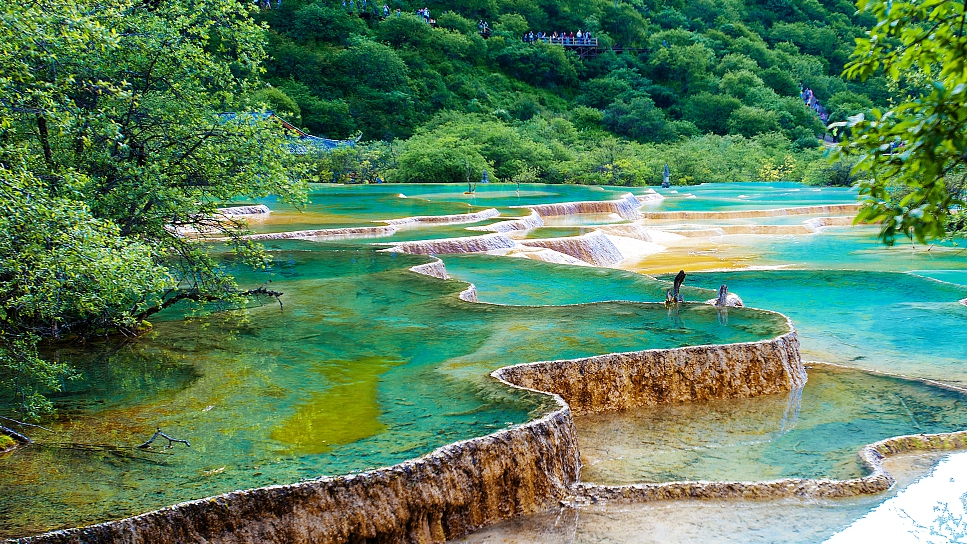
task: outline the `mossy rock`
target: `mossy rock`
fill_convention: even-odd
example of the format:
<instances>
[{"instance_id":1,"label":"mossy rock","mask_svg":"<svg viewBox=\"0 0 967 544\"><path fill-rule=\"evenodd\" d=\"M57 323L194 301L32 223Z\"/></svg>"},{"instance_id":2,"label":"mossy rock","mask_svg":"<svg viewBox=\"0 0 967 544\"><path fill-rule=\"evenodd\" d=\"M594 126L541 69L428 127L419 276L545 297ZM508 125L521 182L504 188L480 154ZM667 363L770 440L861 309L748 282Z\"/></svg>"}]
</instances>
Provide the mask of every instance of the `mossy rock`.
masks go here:
<instances>
[{"instance_id":1,"label":"mossy rock","mask_svg":"<svg viewBox=\"0 0 967 544\"><path fill-rule=\"evenodd\" d=\"M0 433L0 453L5 452L14 448L17 446L17 442L9 436L5 434Z\"/></svg>"}]
</instances>

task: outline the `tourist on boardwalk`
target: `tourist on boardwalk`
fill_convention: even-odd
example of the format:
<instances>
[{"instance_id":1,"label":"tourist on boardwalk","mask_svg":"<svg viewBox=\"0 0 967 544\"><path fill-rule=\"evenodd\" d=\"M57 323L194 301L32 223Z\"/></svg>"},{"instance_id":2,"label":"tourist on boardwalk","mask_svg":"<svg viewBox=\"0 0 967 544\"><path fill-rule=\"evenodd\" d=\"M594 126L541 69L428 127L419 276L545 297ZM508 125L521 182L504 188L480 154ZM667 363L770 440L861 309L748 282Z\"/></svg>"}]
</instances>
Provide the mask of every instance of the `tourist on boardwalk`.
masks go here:
<instances>
[{"instance_id":1,"label":"tourist on boardwalk","mask_svg":"<svg viewBox=\"0 0 967 544\"><path fill-rule=\"evenodd\" d=\"M542 31L535 32L532 30L523 34L521 38L524 43L533 43L536 41L542 41L546 43L556 44L568 46L583 45L596 45L592 40L591 32L579 30L578 31L546 33Z\"/></svg>"}]
</instances>

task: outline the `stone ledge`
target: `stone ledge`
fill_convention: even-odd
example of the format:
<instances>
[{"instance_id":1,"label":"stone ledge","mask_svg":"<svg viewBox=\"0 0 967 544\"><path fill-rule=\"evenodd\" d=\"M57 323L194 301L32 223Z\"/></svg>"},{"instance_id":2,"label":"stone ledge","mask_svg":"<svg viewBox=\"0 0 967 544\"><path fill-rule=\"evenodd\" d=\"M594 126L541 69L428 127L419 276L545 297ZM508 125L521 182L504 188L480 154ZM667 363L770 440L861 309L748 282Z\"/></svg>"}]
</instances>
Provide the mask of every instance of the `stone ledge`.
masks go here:
<instances>
[{"instance_id":1,"label":"stone ledge","mask_svg":"<svg viewBox=\"0 0 967 544\"><path fill-rule=\"evenodd\" d=\"M440 542L514 516L548 510L569 494L569 487L577 480L580 463L573 421L568 407L558 398L559 409L546 416L512 429L444 446L423 457L386 468L356 474L228 493L205 499L186 502L130 518L12 541L24 543L103 543L126 542L175 544L188 542L225 543L357 543Z\"/></svg>"},{"instance_id":2,"label":"stone ledge","mask_svg":"<svg viewBox=\"0 0 967 544\"><path fill-rule=\"evenodd\" d=\"M797 336L789 321L789 332L773 339L749 343L643 351L505 367L491 374L509 386L551 395L559 408L547 415L519 426L438 448L428 455L388 467L355 474L234 492L182 503L130 518L13 541L27 543L64 543L68 542L168 544L189 542L222 543L349 543L386 544L400 542L427 543L454 538L511 517L544 511L567 501L586 484L579 484L580 454L570 406L555 391L560 390L584 411L603 411L654 403L773 393L801 386L807 377L800 361ZM557 386L539 380L543 375L558 376ZM594 382L593 387L579 388L579 381ZM627 495L632 492L621 490L613 493Z\"/></svg>"},{"instance_id":3,"label":"stone ledge","mask_svg":"<svg viewBox=\"0 0 967 544\"><path fill-rule=\"evenodd\" d=\"M804 386L806 374L800 358L798 337L791 323L787 320L790 331L773 339L735 344L694 346L671 349L656 349L596 356L578 359L528 363L501 368L492 373L494 377L511 384L534 390L559 394L578 414L612 411L677 402L750 397L787 391Z\"/></svg>"},{"instance_id":4,"label":"stone ledge","mask_svg":"<svg viewBox=\"0 0 967 544\"><path fill-rule=\"evenodd\" d=\"M967 448L967 430L951 433L908 435L889 438L866 446L859 451L859 457L870 471L869 476L846 480L814 479L787 479L759 482L676 482L649 484L601 485L590 483L579 483L574 486L574 496L563 503L572 506L601 502L636 503L663 500L688 499L770 499L792 497L815 499L841 498L886 491L895 483L895 479L883 466L883 459L894 454L921 451L941 451Z\"/></svg>"}]
</instances>

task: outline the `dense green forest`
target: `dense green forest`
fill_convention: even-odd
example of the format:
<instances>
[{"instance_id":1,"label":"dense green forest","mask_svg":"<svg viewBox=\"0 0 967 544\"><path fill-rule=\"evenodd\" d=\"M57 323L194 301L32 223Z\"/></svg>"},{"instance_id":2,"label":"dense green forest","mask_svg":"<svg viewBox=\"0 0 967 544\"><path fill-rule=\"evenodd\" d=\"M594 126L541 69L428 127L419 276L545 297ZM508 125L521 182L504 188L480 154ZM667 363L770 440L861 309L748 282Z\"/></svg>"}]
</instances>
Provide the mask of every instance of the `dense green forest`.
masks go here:
<instances>
[{"instance_id":1,"label":"dense green forest","mask_svg":"<svg viewBox=\"0 0 967 544\"><path fill-rule=\"evenodd\" d=\"M496 181L633 184L657 183L667 162L675 183L751 180L790 180L858 186L865 203L859 219L881 223L885 243L900 237L929 240L967 231L967 166L966 4L946 1L859 0L857 9L847 0L707 0L662 4L605 0L428 4L435 26L412 14L418 7L394 0L387 18L357 13L366 4L287 1L262 10L247 0L40 0L0 4L0 342L0 404L23 418L39 418L53 407L46 397L74 375L68 363L40 352L58 342L138 335L150 327L147 318L179 302L199 312L232 308L266 289L237 285L223 263L267 264L268 257L259 245L244 240L245 223L215 219L218 203L272 194L294 204L305 200L307 180L342 181L353 171L361 181L477 181L485 168ZM258 109L265 107L317 135L363 140L319 156L292 154L292 141ZM605 47L596 59L580 59L560 46L521 40L528 31L592 33ZM812 89L845 139L830 150L838 162L825 161L824 126L799 96L799 85ZM200 230L230 239L228 255L183 235ZM486 20L492 32L482 37L477 22Z\"/></svg>"},{"instance_id":2,"label":"dense green forest","mask_svg":"<svg viewBox=\"0 0 967 544\"><path fill-rule=\"evenodd\" d=\"M259 96L273 110L312 133L339 139L361 134L364 144L353 152L331 158L323 179L345 179L352 170L369 179L380 177L393 181L464 181L487 169L500 180L627 184L659 183L662 166L669 162L676 182L794 179L826 183L852 183L849 173L819 165L825 125L800 97L800 85L813 91L834 122L888 103L892 90L883 76L848 83L841 76L855 43L876 21L847 0L701 0L697 1L521 0L503 2L468 0L414 4L399 0L386 4L391 16L383 18L383 4L355 2L344 7L339 0L286 0L281 9L262 10L260 16L270 27L265 79L274 87ZM566 47L521 39L527 32L577 32L591 32L600 42L596 58L582 59ZM437 23L432 26L414 12L425 5ZM492 30L485 39L478 29L481 20Z\"/></svg>"}]
</instances>

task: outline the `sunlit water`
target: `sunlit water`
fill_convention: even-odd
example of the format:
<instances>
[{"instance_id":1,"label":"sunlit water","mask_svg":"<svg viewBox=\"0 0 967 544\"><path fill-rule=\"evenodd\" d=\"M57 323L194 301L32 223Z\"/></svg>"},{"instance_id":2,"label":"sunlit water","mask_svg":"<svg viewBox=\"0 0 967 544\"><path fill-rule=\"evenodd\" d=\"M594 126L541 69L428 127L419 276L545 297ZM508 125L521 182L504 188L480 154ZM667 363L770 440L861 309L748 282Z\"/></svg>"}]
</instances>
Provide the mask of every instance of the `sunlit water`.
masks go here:
<instances>
[{"instance_id":1,"label":"sunlit water","mask_svg":"<svg viewBox=\"0 0 967 544\"><path fill-rule=\"evenodd\" d=\"M596 187L592 186L523 184L518 192L515 184L478 184L473 195L465 194L467 185L408 184L347 185L313 184L310 191L308 202L298 207L270 198L257 201L273 209L268 218L252 218L250 226L254 232L270 232L379 225L380 221L417 216L465 214L498 207L503 217L485 223L526 215L531 212L513 206L545 204L591 200L616 200L627 193L643 194L646 188ZM464 233L468 235L481 233Z\"/></svg>"},{"instance_id":2,"label":"sunlit water","mask_svg":"<svg viewBox=\"0 0 967 544\"><path fill-rule=\"evenodd\" d=\"M257 285L272 278L272 288L285 292L283 312L273 300L250 311L247 323L159 321L152 337L96 355L85 366L89 377L62 398L62 418L51 425L58 435L36 437L49 445L22 449L2 458L0 524L5 537L126 516L164 505L226 491L383 466L424 454L439 446L524 422L546 410L548 397L516 392L492 380L487 372L508 364L650 348L747 341L775 336L786 328L781 316L754 311L738 312L723 326L712 307L685 307L679 320L670 320L663 306L620 303L548 307L515 307L466 303L455 297L467 284L421 276L405 270L427 259L374 251L370 248L289 242L273 253L277 264L265 274L241 274L240 281ZM174 437L191 440L191 449L176 445L169 456L140 454L129 448L149 437L158 426ZM66 447L66 443L126 446L127 459L99 447Z\"/></svg>"},{"instance_id":3,"label":"sunlit water","mask_svg":"<svg viewBox=\"0 0 967 544\"><path fill-rule=\"evenodd\" d=\"M616 413L575 417L582 453L582 481L607 484L693 480L716 481L749 481L788 478L856 478L869 474L857 457L857 451L867 444L897 435L949 432L967 428L967 394L917 382L835 367L817 366L810 369L808 383L802 391L756 398L679 404Z\"/></svg>"},{"instance_id":4,"label":"sunlit water","mask_svg":"<svg viewBox=\"0 0 967 544\"><path fill-rule=\"evenodd\" d=\"M726 326L711 308L687 305L677 320L661 308L634 303L661 301L669 285L632 272L475 255L443 256L454 282L421 277L405 270L427 259L377 252L371 243L481 235L463 224L403 229L389 237L336 244L281 241L266 242L276 262L267 273L240 273L242 286L256 286L271 278L271 288L285 292L283 312L273 299L247 311L246 321L157 319L153 335L126 345L108 347L79 364L86 377L56 398L62 416L52 424L57 436L34 435L43 445L0 457L0 536L15 536L116 518L215 493L382 466L424 454L439 446L524 422L548 410L547 398L499 387L486 373L505 364L647 348L743 341L776 335L785 325L775 315L732 309ZM790 314L799 332L805 358L967 384L963 367L967 309L956 301L967 296L967 258L958 246L882 248L875 240L875 228L832 229L810 236L726 236L645 258L639 269L656 273L689 270L684 293L688 301L705 301L724 282L749 305ZM915 428L946 430L962 426L959 395L917 383L848 371L814 369L798 404L783 396L712 405L667 407L636 416L696 449L651 450L647 431L622 431L621 415L582 428L582 443L613 428L632 439L609 444L627 450L628 466L608 469L616 479L757 479L796 474L836 477L857 473L856 446ZM629 189L568 186L480 184L475 195L464 195L465 185L314 186L309 204L301 210L266 199L274 213L251 226L261 232L375 225L372 221L422 215L463 214L496 206L503 216L475 224L482 225L530 213L512 206L620 198ZM740 210L855 202L851 189L814 189L793 184L713 184L659 191L667 197L647 210ZM755 541L777 508L790 520L819 515L821 528L844 526L887 498L759 507L744 503L729 530ZM527 234L534 238L579 235L616 218L587 215L559 220ZM169 456L130 453L158 427L193 444L189 450L176 445ZM669 535L688 535L690 510L716 520L715 506L688 506L667 517ZM806 217L717 220L720 224L798 225ZM475 282L481 300L510 306L474 305L455 298L466 282ZM683 451L728 450L722 461L702 466ZM693 270L752 266L802 269L695 274ZM815 541L790 533L777 541ZM650 505L643 510L661 517L663 507ZM866 403L868 387L883 393ZM664 461L630 462L664 455ZM77 361L69 349L59 356ZM104 445L126 446L112 453Z\"/></svg>"},{"instance_id":5,"label":"sunlit water","mask_svg":"<svg viewBox=\"0 0 967 544\"><path fill-rule=\"evenodd\" d=\"M851 188L821 187L811 187L789 182L764 183L758 182L739 182L735 183L712 183L693 186L676 186L666 189L656 189L665 199L660 206L648 211L703 211L756 210L819 205L848 204L856 203L856 190Z\"/></svg>"},{"instance_id":6,"label":"sunlit water","mask_svg":"<svg viewBox=\"0 0 967 544\"><path fill-rule=\"evenodd\" d=\"M641 544L692 543L736 544L757 543L814 544L832 536L868 514L886 501L910 488L918 478L928 481L935 479L936 464L943 456L936 454L888 457L884 465L897 479L897 485L886 493L844 499L806 500L793 498L774 500L732 500L662 501L640 504L598 504L575 509L565 509L513 519L454 541L471 544ZM869 536L863 529L838 542L895 542L904 536L895 524L884 525L893 530L895 534ZM931 508L939 497L921 497L921 507ZM947 540L921 540L925 542L951 542Z\"/></svg>"}]
</instances>

